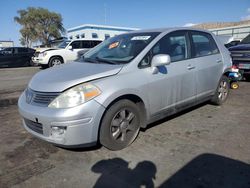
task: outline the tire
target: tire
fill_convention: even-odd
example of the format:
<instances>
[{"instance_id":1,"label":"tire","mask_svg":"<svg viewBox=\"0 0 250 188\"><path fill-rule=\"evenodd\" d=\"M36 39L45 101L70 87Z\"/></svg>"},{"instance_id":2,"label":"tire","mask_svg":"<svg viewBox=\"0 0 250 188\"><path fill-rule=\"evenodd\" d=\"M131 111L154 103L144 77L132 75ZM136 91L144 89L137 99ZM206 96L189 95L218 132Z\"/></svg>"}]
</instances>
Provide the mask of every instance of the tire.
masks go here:
<instances>
[{"instance_id":1,"label":"tire","mask_svg":"<svg viewBox=\"0 0 250 188\"><path fill-rule=\"evenodd\" d=\"M63 62L62 58L58 57L52 57L49 61L49 67L57 66L58 65L63 64Z\"/></svg>"},{"instance_id":2,"label":"tire","mask_svg":"<svg viewBox=\"0 0 250 188\"><path fill-rule=\"evenodd\" d=\"M48 65L46 64L42 64L40 65L42 69L44 69L48 68Z\"/></svg>"},{"instance_id":3,"label":"tire","mask_svg":"<svg viewBox=\"0 0 250 188\"><path fill-rule=\"evenodd\" d=\"M216 105L221 105L227 100L229 93L229 86L230 88L229 80L227 76L222 76L222 78L221 78L215 93L212 99L211 100L212 103Z\"/></svg>"},{"instance_id":4,"label":"tire","mask_svg":"<svg viewBox=\"0 0 250 188\"><path fill-rule=\"evenodd\" d=\"M23 65L23 67L29 67L30 66L30 62L28 61L26 61Z\"/></svg>"},{"instance_id":5,"label":"tire","mask_svg":"<svg viewBox=\"0 0 250 188\"><path fill-rule=\"evenodd\" d=\"M35 63L31 60L30 59L29 66L30 66L34 67L35 65Z\"/></svg>"},{"instance_id":6,"label":"tire","mask_svg":"<svg viewBox=\"0 0 250 188\"><path fill-rule=\"evenodd\" d=\"M28 59L27 57L27 61L21 66L26 67L32 66L31 65L31 59Z\"/></svg>"},{"instance_id":7,"label":"tire","mask_svg":"<svg viewBox=\"0 0 250 188\"><path fill-rule=\"evenodd\" d=\"M123 149L132 143L136 138L139 132L140 128L141 119L139 107L134 103L129 100L125 99L117 102L110 107L105 113L101 123L99 139L100 139L100 143L107 148L111 150L119 150Z\"/></svg>"},{"instance_id":8,"label":"tire","mask_svg":"<svg viewBox=\"0 0 250 188\"><path fill-rule=\"evenodd\" d=\"M238 82L231 82L230 86L232 90L233 89L238 89L239 87L239 86Z\"/></svg>"}]
</instances>

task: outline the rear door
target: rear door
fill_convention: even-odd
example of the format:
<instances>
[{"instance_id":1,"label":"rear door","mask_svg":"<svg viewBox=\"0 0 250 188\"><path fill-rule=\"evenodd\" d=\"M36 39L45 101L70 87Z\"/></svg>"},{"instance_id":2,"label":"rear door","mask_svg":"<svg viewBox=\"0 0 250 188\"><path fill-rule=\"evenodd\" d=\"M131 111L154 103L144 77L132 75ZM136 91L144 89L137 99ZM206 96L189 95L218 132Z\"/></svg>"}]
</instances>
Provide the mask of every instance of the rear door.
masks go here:
<instances>
[{"instance_id":1,"label":"rear door","mask_svg":"<svg viewBox=\"0 0 250 188\"><path fill-rule=\"evenodd\" d=\"M15 57L15 63L14 61L15 66L26 66L30 64L31 58L29 55L29 51L28 48L24 48L20 47L21 48L15 48L14 59Z\"/></svg>"},{"instance_id":2,"label":"rear door","mask_svg":"<svg viewBox=\"0 0 250 188\"><path fill-rule=\"evenodd\" d=\"M219 49L216 44L214 39L211 34L205 32L197 31L190 31L190 39L192 47L192 57L195 64L196 70L196 76L195 81L196 79L197 93L197 99L206 99L213 95L215 90L216 89L222 73L223 67L222 57L220 53Z\"/></svg>"}]
</instances>

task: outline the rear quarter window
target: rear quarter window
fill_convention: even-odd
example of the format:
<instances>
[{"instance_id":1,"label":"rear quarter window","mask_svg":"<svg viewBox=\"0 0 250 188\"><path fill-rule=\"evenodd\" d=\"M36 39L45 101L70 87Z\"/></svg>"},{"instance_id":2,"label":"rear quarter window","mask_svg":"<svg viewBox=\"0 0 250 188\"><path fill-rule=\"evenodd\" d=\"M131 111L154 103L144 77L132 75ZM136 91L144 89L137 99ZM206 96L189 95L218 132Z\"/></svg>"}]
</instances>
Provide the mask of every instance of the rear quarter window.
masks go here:
<instances>
[{"instance_id":1,"label":"rear quarter window","mask_svg":"<svg viewBox=\"0 0 250 188\"><path fill-rule=\"evenodd\" d=\"M203 32L191 32L192 50L192 57L199 57L211 55L220 53L219 52L219 50L213 38L210 34Z\"/></svg>"}]
</instances>

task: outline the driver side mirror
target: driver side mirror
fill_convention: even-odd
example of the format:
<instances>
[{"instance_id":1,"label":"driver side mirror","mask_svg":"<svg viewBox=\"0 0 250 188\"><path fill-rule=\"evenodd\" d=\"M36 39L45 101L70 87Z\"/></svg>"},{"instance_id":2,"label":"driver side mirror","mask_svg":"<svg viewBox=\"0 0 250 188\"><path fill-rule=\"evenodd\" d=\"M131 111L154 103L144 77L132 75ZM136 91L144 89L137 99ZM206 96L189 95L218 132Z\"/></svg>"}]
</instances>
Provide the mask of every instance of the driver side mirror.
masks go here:
<instances>
[{"instance_id":1,"label":"driver side mirror","mask_svg":"<svg viewBox=\"0 0 250 188\"><path fill-rule=\"evenodd\" d=\"M69 50L73 50L73 48L71 45L69 46L68 47Z\"/></svg>"},{"instance_id":2,"label":"driver side mirror","mask_svg":"<svg viewBox=\"0 0 250 188\"><path fill-rule=\"evenodd\" d=\"M154 56L153 57L151 62L152 70L153 74L155 74L159 72L158 66L159 67L165 65L169 65L171 63L171 59L169 55L165 54L159 54Z\"/></svg>"}]
</instances>

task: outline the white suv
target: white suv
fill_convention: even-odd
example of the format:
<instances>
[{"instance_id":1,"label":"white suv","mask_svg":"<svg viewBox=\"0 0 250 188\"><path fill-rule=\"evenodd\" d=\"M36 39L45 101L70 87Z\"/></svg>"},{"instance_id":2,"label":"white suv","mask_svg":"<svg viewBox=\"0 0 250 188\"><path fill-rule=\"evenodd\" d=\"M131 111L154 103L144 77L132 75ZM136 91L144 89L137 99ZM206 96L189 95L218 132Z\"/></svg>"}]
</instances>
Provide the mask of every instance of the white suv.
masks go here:
<instances>
[{"instance_id":1,"label":"white suv","mask_svg":"<svg viewBox=\"0 0 250 188\"><path fill-rule=\"evenodd\" d=\"M45 49L39 52L40 53L35 53L35 55L32 59L34 63L39 65L43 67L43 68L52 67L61 64L76 60L77 59L86 52L97 45L103 41L100 40L75 40L71 42L67 41L62 42L57 48Z\"/></svg>"}]
</instances>

